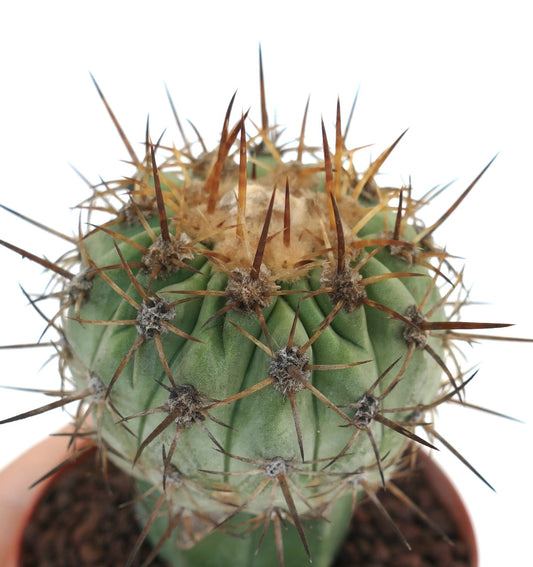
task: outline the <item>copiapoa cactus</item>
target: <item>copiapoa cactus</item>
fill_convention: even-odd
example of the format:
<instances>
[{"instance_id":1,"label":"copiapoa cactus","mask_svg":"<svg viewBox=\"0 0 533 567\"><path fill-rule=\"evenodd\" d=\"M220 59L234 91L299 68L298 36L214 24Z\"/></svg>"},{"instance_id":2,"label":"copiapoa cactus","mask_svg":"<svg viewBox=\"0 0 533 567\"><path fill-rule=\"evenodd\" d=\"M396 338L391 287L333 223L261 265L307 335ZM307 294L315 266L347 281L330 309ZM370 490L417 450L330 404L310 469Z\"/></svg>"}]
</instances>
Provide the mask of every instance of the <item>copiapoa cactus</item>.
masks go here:
<instances>
[{"instance_id":1,"label":"copiapoa cactus","mask_svg":"<svg viewBox=\"0 0 533 567\"><path fill-rule=\"evenodd\" d=\"M132 177L95 186L82 208L87 212L87 228L74 237L75 248L53 263L3 240L5 246L50 270L56 287L36 297L60 302L45 330L56 333L62 384L51 404L2 420L7 423L75 402L73 440L91 435L104 467L109 458L139 481L139 516L145 525L138 543L148 537L170 565L208 567L294 565L330 565L345 534L353 509L362 495L392 484L396 471L407 468L414 449L439 443L450 449L480 476L438 433L434 425L435 409L448 400L465 404L462 393L471 376L459 366L458 345L483 336L478 330L506 325L458 321L465 296L461 275L447 252L433 243L433 233L472 189L485 170L465 189L455 204L433 224L425 227L419 214L433 194L416 201L410 187L380 188L374 178L399 138L362 173L355 169L338 105L333 133L321 126L322 148L308 147L305 141L306 106L300 136L293 145L281 145L279 129L269 124L261 65L261 127L254 127L246 112L233 124L230 101L218 147L209 152L198 135L200 151L194 151L175 116L185 144L180 150L151 139L148 129L141 159L128 141L98 86L98 91L124 141L136 170ZM134 563L138 547L131 550L130 565Z\"/></svg>"}]
</instances>

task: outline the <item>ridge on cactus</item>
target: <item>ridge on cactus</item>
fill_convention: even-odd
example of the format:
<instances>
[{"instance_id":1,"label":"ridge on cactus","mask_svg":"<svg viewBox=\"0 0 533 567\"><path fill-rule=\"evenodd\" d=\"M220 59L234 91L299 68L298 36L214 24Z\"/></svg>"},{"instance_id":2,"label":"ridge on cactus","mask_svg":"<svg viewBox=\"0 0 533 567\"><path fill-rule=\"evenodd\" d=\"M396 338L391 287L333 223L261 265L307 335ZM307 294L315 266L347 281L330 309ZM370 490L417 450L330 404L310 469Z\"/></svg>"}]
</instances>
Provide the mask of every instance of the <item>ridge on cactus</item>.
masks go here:
<instances>
[{"instance_id":1,"label":"ridge on cactus","mask_svg":"<svg viewBox=\"0 0 533 567\"><path fill-rule=\"evenodd\" d=\"M396 472L407 472L417 447L448 448L488 485L471 464L439 434L434 422L437 407L450 400L468 406L462 392L473 376L460 365L459 345L481 338L498 338L478 332L507 324L460 321L459 315L468 298L452 255L433 242L433 234L475 186L490 162L438 221L426 228L420 215L433 195L415 200L411 187L379 188L375 176L403 134L363 172L355 170L338 101L332 147L323 122L320 149L305 144L307 105L296 144L281 144L279 129L269 123L262 66L260 60L261 126L255 129L247 113L232 123L233 96L222 123L219 145L210 152L198 134L199 153L188 140L175 113L184 144L182 149L153 141L147 128L142 159L136 154L95 80L95 84L137 171L130 177L90 187L92 192L80 208L88 214L85 229L70 238L18 213L23 219L74 243L74 249L54 262L1 239L1 244L50 271L54 288L27 298L41 313L43 300L60 303L47 317L46 334L55 332L61 383L52 403L0 421L12 422L76 402L72 442L90 436L104 468L109 459L139 480L139 516L145 527L127 565L132 565L143 539L151 538L155 554L161 553L171 566L252 566L331 565L359 499L393 483Z\"/></svg>"}]
</instances>

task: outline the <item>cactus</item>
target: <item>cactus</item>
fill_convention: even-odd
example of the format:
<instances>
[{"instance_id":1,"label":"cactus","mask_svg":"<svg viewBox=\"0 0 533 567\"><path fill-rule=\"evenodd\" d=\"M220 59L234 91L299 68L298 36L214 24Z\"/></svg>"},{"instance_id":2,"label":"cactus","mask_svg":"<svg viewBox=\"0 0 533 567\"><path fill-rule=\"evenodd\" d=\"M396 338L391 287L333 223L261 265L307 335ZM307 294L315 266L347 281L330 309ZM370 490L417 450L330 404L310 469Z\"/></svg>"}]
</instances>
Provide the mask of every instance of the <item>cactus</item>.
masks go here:
<instances>
[{"instance_id":1,"label":"cactus","mask_svg":"<svg viewBox=\"0 0 533 567\"><path fill-rule=\"evenodd\" d=\"M45 331L57 333L61 383L56 402L1 421L8 422L77 402L72 440L90 435L104 467L109 458L138 480L140 499L138 509L145 526L138 543L149 537L171 566L301 565L312 558L314 565L329 566L346 531L352 511L361 497L391 483L398 470L407 468L412 450L423 446L434 448L435 439L456 452L438 433L433 422L436 407L450 399L463 403L463 391L470 378L457 357L458 345L482 336L477 331L506 325L458 321L462 305L467 302L460 271L454 268L452 256L432 242L433 233L477 183L486 167L439 220L426 228L419 215L432 196L415 201L410 187L380 188L373 179L401 136L362 173L354 170L338 103L332 150L322 122L320 151L305 145L306 106L301 134L294 147L281 144L279 131L268 122L261 66L261 125L252 136L247 113L231 125L232 98L222 125L220 141L216 150L195 152L185 136L182 150L152 142L147 130L143 159L138 158L95 81L96 87L124 141L137 172L128 178L95 186L82 208L88 211L88 228L73 239L76 248L53 263L7 242L0 243L51 271L56 288L38 296L60 302Z\"/></svg>"}]
</instances>

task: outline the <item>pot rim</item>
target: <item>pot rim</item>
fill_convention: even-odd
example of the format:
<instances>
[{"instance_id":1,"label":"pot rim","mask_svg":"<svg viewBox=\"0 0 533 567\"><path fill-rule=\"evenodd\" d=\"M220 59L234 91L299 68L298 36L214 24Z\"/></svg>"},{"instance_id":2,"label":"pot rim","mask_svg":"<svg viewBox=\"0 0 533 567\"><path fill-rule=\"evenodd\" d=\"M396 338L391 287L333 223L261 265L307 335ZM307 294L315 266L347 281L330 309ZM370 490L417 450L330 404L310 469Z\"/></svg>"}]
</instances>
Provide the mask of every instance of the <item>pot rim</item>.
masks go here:
<instances>
[{"instance_id":1,"label":"pot rim","mask_svg":"<svg viewBox=\"0 0 533 567\"><path fill-rule=\"evenodd\" d=\"M448 510L457 527L461 539L469 544L471 567L478 567L479 563L477 538L475 532L473 523L464 501L457 488L450 478L439 464L433 459L431 454L419 449L417 457L417 465L424 473L426 480L432 487L441 504Z\"/></svg>"},{"instance_id":2,"label":"pot rim","mask_svg":"<svg viewBox=\"0 0 533 567\"><path fill-rule=\"evenodd\" d=\"M71 446L69 449L71 427L67 427L46 438L26 451L9 465L0 471L0 564L4 567L19 567L19 550L25 524L33 512L38 502L58 472L51 475L36 486L30 489L30 485L42 474L52 470L73 454ZM429 454L423 451L418 451L417 459L419 467L423 470L428 482L434 489L441 503L449 510L461 536L469 545L471 553L471 567L478 567L478 547L471 517L458 490L440 466Z\"/></svg>"},{"instance_id":3,"label":"pot rim","mask_svg":"<svg viewBox=\"0 0 533 567\"><path fill-rule=\"evenodd\" d=\"M73 451L68 446L72 438L67 434L72 431L72 426L61 429L56 435L51 435L28 449L0 471L0 564L4 567L18 567L19 550L24 528L36 505L54 478L54 473L32 488L29 488L36 480L62 463Z\"/></svg>"}]
</instances>

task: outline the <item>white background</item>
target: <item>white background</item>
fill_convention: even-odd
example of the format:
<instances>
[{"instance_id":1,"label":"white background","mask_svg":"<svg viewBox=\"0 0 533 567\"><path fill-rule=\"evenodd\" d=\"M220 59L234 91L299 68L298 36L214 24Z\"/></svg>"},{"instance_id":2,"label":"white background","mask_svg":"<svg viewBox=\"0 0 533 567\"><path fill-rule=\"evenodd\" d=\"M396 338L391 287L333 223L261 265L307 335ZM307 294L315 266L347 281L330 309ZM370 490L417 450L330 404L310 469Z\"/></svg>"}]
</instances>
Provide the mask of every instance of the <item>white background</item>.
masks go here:
<instances>
[{"instance_id":1,"label":"white background","mask_svg":"<svg viewBox=\"0 0 533 567\"><path fill-rule=\"evenodd\" d=\"M374 157L406 128L410 129L383 169L401 184L411 178L417 196L436 185L457 180L435 203L429 221L438 217L497 152L499 156L473 192L434 237L451 252L464 258L466 283L473 288L472 297L486 303L473 309L468 318L517 323L511 334L533 337L530 258L532 253L531 216L533 192L530 163L533 147L530 15L526 2L310 2L195 2L108 2L11 2L0 9L0 202L71 234L76 230L78 214L70 208L87 196L87 188L68 164L74 165L92 182L126 175L132 171L121 160L129 159L91 83L92 72L140 154L148 112L154 139L168 126L164 141L182 144L164 93L167 84L183 121L189 117L211 145L216 141L230 96L238 88L234 119L251 106L251 117L259 121L257 46L262 44L270 115L288 127L288 135L297 136L306 97L311 93L310 139L318 140L321 114L332 139L337 95L346 118L355 92L361 88L348 145L374 144L363 159ZM532 345L489 342L465 351L472 363L480 363L480 371L468 393L468 400L522 418L522 425L460 408L441 409L438 430L461 450L497 489L494 494L449 454L438 455L467 501L478 533L482 567L528 564L531 521L529 487L531 451ZM45 281L39 267L4 249L0 250L0 344L35 341L44 325L21 294L19 282L30 292L39 292ZM0 383L38 388L57 385L55 361L40 369L50 350L0 351ZM67 419L59 412L0 428L0 467ZM65 243L0 210L0 237L53 259L65 249ZM37 395L1 390L0 419L44 403Z\"/></svg>"}]
</instances>

